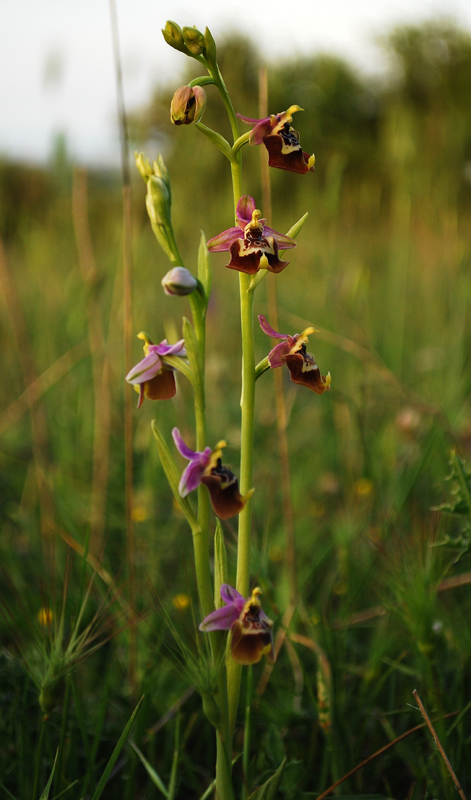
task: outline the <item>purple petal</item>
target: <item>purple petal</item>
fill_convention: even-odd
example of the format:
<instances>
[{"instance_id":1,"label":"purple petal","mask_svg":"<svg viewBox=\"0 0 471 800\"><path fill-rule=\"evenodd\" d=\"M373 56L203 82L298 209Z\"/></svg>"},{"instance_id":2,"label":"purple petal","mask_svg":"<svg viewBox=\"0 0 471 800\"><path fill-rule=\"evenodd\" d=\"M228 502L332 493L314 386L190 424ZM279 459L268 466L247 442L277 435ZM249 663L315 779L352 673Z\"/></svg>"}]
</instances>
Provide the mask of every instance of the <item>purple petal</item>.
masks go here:
<instances>
[{"instance_id":1,"label":"purple petal","mask_svg":"<svg viewBox=\"0 0 471 800\"><path fill-rule=\"evenodd\" d=\"M207 632L219 630L229 630L233 624L239 617L240 612L234 604L229 604L222 608L218 609L210 614L200 623L199 628L201 630Z\"/></svg>"},{"instance_id":2,"label":"purple petal","mask_svg":"<svg viewBox=\"0 0 471 800\"><path fill-rule=\"evenodd\" d=\"M272 236L277 242L283 250L291 249L297 246L297 243L292 238L282 234L276 231L269 227L264 225L263 230L263 236Z\"/></svg>"},{"instance_id":3,"label":"purple petal","mask_svg":"<svg viewBox=\"0 0 471 800\"><path fill-rule=\"evenodd\" d=\"M236 214L237 219L242 221L246 224L252 220L253 211L254 211L256 207L255 202L253 198L247 195L241 197L237 205Z\"/></svg>"},{"instance_id":4,"label":"purple petal","mask_svg":"<svg viewBox=\"0 0 471 800\"><path fill-rule=\"evenodd\" d=\"M172 345L168 345L167 339L164 339L159 345L155 345L150 347L149 349L153 348L155 352L162 356L169 355L177 355L186 356L186 351L184 345L184 339L179 340L179 341Z\"/></svg>"},{"instance_id":5,"label":"purple petal","mask_svg":"<svg viewBox=\"0 0 471 800\"><path fill-rule=\"evenodd\" d=\"M288 339L288 335L277 333L268 323L266 319L263 315L259 315L258 317L260 325L264 333L269 336L273 338L282 339Z\"/></svg>"},{"instance_id":6,"label":"purple petal","mask_svg":"<svg viewBox=\"0 0 471 800\"><path fill-rule=\"evenodd\" d=\"M265 118L261 119L250 118L246 116L239 113L237 113L236 116L243 121L248 124L255 125L261 122L265 122L269 121L270 117Z\"/></svg>"},{"instance_id":7,"label":"purple petal","mask_svg":"<svg viewBox=\"0 0 471 800\"><path fill-rule=\"evenodd\" d=\"M239 613L243 608L246 602L243 596L234 588L227 584L222 584L220 590L221 597L225 604L236 604L239 608Z\"/></svg>"},{"instance_id":8,"label":"purple petal","mask_svg":"<svg viewBox=\"0 0 471 800\"><path fill-rule=\"evenodd\" d=\"M197 460L201 454L197 451L191 450L186 444L181 436L179 429L175 427L172 431L172 435L176 446L181 455L188 460Z\"/></svg>"},{"instance_id":9,"label":"purple petal","mask_svg":"<svg viewBox=\"0 0 471 800\"><path fill-rule=\"evenodd\" d=\"M278 117L268 117L260 119L253 119L240 114L236 115L247 124L254 126L250 136L250 145L259 145L263 143L263 138L271 133L274 126L278 121Z\"/></svg>"},{"instance_id":10,"label":"purple petal","mask_svg":"<svg viewBox=\"0 0 471 800\"><path fill-rule=\"evenodd\" d=\"M230 250L230 246L235 240L241 236L241 231L240 227L233 227L222 232L208 241L207 245L209 252L221 252Z\"/></svg>"},{"instance_id":11,"label":"purple petal","mask_svg":"<svg viewBox=\"0 0 471 800\"><path fill-rule=\"evenodd\" d=\"M268 355L268 362L271 368L275 368L283 366L285 363L285 357L290 354L291 344L287 341L283 341L278 344L272 349Z\"/></svg>"},{"instance_id":12,"label":"purple petal","mask_svg":"<svg viewBox=\"0 0 471 800\"><path fill-rule=\"evenodd\" d=\"M207 465L208 458L204 462L204 453L202 454L198 454L198 459L192 460L190 462L182 474L178 489L179 493L182 498L186 496L200 485ZM209 454L212 452L208 448Z\"/></svg>"},{"instance_id":13,"label":"purple petal","mask_svg":"<svg viewBox=\"0 0 471 800\"><path fill-rule=\"evenodd\" d=\"M158 373L162 366L162 363L157 353L151 351L148 355L132 368L126 377L126 382L133 384L140 384L152 379Z\"/></svg>"}]
</instances>

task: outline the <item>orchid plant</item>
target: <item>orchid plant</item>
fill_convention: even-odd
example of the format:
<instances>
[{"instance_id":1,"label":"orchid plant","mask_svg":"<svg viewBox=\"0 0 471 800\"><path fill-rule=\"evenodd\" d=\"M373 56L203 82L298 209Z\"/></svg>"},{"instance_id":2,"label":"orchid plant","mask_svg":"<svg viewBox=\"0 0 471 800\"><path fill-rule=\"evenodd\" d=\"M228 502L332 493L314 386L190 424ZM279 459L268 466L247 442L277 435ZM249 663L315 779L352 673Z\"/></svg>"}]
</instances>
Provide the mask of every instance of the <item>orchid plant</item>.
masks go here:
<instances>
[{"instance_id":1,"label":"orchid plant","mask_svg":"<svg viewBox=\"0 0 471 800\"><path fill-rule=\"evenodd\" d=\"M161 156L151 165L145 154L136 154L136 165L147 186L146 206L154 232L172 267L162 280L165 293L189 298L193 322L183 318L183 339L170 345L166 340L155 346L144 332L137 335L144 341L144 357L125 378L139 393L138 409L144 400L166 400L176 395L175 371L179 371L193 384L196 431L196 451L185 442L176 427L172 436L178 453L189 462L181 475L167 442L168 434L152 424L162 464L171 488L192 530L197 585L203 618L199 631L209 634L212 662L218 668L217 691L209 718L217 731L216 798L230 800L234 795L231 772L233 732L240 691L241 669L259 662L264 655L274 663L273 624L262 610L259 587L250 588L251 497L252 493L255 383L266 370L286 365L293 382L321 394L330 388L330 375L322 376L313 356L305 350L309 335L316 331L311 326L299 334L278 334L261 314L258 318L263 332L279 341L259 364L255 364L253 325L254 291L267 272L279 273L290 264L281 257L284 250L293 250L306 215L285 234L272 230L251 196L241 194L243 145L262 145L268 150L268 165L302 175L314 171L314 158L302 150L298 133L291 126L293 113L303 110L297 105L262 119L252 119L235 112L217 63L216 43L207 27L204 34L194 27L181 28L169 20L162 32L168 45L199 62L208 73L177 89L171 102L170 118L175 125L192 125L219 149L229 163L232 179L235 225L207 240L202 236L198 257L198 275L193 275L183 264L172 225L170 177ZM239 481L230 467L222 464L223 439L213 449L207 444L205 404L205 323L212 282L209 254L216 252L230 252L228 268L239 273L242 349L241 440ZM229 119L233 143L201 122L207 102L205 87L212 84L222 97ZM238 516L237 573L235 587L229 586L222 529L218 521ZM215 538L215 587L210 568L211 507L217 519ZM239 119L251 126L250 131L239 134ZM197 492L197 512L188 495ZM226 659L224 631L230 631Z\"/></svg>"}]
</instances>

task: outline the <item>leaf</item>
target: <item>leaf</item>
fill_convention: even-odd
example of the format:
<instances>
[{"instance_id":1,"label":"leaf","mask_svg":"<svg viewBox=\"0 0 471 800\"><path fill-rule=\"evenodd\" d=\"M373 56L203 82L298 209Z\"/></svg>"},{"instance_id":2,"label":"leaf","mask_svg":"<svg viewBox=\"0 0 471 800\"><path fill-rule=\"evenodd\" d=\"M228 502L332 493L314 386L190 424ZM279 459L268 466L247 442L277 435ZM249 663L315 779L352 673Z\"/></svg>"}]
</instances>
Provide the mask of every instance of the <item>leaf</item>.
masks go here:
<instances>
[{"instance_id":1,"label":"leaf","mask_svg":"<svg viewBox=\"0 0 471 800\"><path fill-rule=\"evenodd\" d=\"M17 799L4 785L0 780L0 788L7 794L4 796L8 796L12 800L17 800Z\"/></svg>"},{"instance_id":2,"label":"leaf","mask_svg":"<svg viewBox=\"0 0 471 800\"><path fill-rule=\"evenodd\" d=\"M289 237L295 239L300 232L308 216L308 212L306 212L289 230L285 235ZM252 276L249 286L248 291L253 291L263 279L266 275L268 271L266 270L259 270L259 272ZM279 252L280 258L283 252L281 248Z\"/></svg>"},{"instance_id":3,"label":"leaf","mask_svg":"<svg viewBox=\"0 0 471 800\"><path fill-rule=\"evenodd\" d=\"M168 796L170 800L174 800L176 792L178 768L180 745L180 711L177 715L176 722L174 742L174 752L172 761Z\"/></svg>"},{"instance_id":4,"label":"leaf","mask_svg":"<svg viewBox=\"0 0 471 800\"><path fill-rule=\"evenodd\" d=\"M133 748L141 761L149 776L154 784L160 791L165 797L168 797L168 791L164 784L162 780L156 771L147 760L139 749L134 742L130 741L130 743Z\"/></svg>"},{"instance_id":5,"label":"leaf","mask_svg":"<svg viewBox=\"0 0 471 800\"><path fill-rule=\"evenodd\" d=\"M249 796L248 800L274 800L282 779L284 769L286 762L286 757L276 771L266 782L253 793Z\"/></svg>"},{"instance_id":6,"label":"leaf","mask_svg":"<svg viewBox=\"0 0 471 800\"><path fill-rule=\"evenodd\" d=\"M46 786L43 792L40 797L40 800L48 800L49 796L50 789L52 784L53 778L59 751L57 749L54 762L50 776Z\"/></svg>"},{"instance_id":7,"label":"leaf","mask_svg":"<svg viewBox=\"0 0 471 800\"><path fill-rule=\"evenodd\" d=\"M204 289L207 304L209 301L212 285L212 272L209 261L209 256L204 233L202 230L198 252L198 278L202 284Z\"/></svg>"},{"instance_id":8,"label":"leaf","mask_svg":"<svg viewBox=\"0 0 471 800\"><path fill-rule=\"evenodd\" d=\"M289 230L286 234L288 237L295 239L300 232L308 216L308 212L306 212Z\"/></svg>"},{"instance_id":9,"label":"leaf","mask_svg":"<svg viewBox=\"0 0 471 800\"><path fill-rule=\"evenodd\" d=\"M216 528L214 542L214 568L215 608L217 609L222 606L222 601L220 595L220 589L221 585L228 582L228 574L226 550L222 526L218 517L216 523Z\"/></svg>"},{"instance_id":10,"label":"leaf","mask_svg":"<svg viewBox=\"0 0 471 800\"><path fill-rule=\"evenodd\" d=\"M58 794L54 796L53 800L59 800L60 797L62 797L72 788L79 782L77 778L76 780L72 782L69 786L64 789Z\"/></svg>"},{"instance_id":11,"label":"leaf","mask_svg":"<svg viewBox=\"0 0 471 800\"><path fill-rule=\"evenodd\" d=\"M222 153L232 162L232 149L227 140L221 135L200 122L196 122L195 127L207 136L213 144L215 144Z\"/></svg>"},{"instance_id":12,"label":"leaf","mask_svg":"<svg viewBox=\"0 0 471 800\"><path fill-rule=\"evenodd\" d=\"M159 453L159 456L168 482L176 501L182 510L193 531L199 528L198 522L192 508L190 501L186 497L182 498L179 493L178 488L180 476L173 458L162 435L159 430L155 421L152 421L151 425Z\"/></svg>"},{"instance_id":13,"label":"leaf","mask_svg":"<svg viewBox=\"0 0 471 800\"><path fill-rule=\"evenodd\" d=\"M98 800L102 795L111 772L130 732L136 719L142 705L144 698L144 694L139 701L121 735L106 766L98 785L93 794L91 800Z\"/></svg>"},{"instance_id":14,"label":"leaf","mask_svg":"<svg viewBox=\"0 0 471 800\"><path fill-rule=\"evenodd\" d=\"M164 362L169 364L173 368L182 373L189 381L194 386L194 378L190 364L183 358L179 356L173 355L169 355L161 357Z\"/></svg>"}]
</instances>

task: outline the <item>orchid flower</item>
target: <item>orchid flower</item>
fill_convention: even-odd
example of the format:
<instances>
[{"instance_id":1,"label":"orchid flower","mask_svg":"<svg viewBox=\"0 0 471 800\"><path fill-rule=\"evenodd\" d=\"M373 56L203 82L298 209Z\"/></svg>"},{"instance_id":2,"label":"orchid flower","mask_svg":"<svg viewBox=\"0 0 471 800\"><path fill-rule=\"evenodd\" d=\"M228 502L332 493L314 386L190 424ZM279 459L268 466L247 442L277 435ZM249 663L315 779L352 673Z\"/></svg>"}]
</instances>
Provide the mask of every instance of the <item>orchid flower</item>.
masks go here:
<instances>
[{"instance_id":1,"label":"orchid flower","mask_svg":"<svg viewBox=\"0 0 471 800\"><path fill-rule=\"evenodd\" d=\"M263 143L269 152L269 166L280 168L300 174L304 174L308 171L315 171L315 157L303 151L299 141L299 134L291 126L292 114L303 109L296 105L292 105L284 112L261 119L253 119L240 114L236 115L246 123L254 126L251 132L249 140L251 145L258 145Z\"/></svg>"},{"instance_id":2,"label":"orchid flower","mask_svg":"<svg viewBox=\"0 0 471 800\"><path fill-rule=\"evenodd\" d=\"M280 272L290 263L279 260L277 248L290 249L296 246L296 242L289 237L277 232L266 225L267 220L261 217L261 213L255 206L255 202L252 197L245 195L240 198L236 209L237 226L226 230L209 240L207 246L210 252L231 251L231 260L226 267L253 275L261 269L266 269L274 273Z\"/></svg>"},{"instance_id":3,"label":"orchid flower","mask_svg":"<svg viewBox=\"0 0 471 800\"><path fill-rule=\"evenodd\" d=\"M331 377L329 372L326 377L322 376L312 354L306 352L306 345L309 335L315 332L314 327L308 327L300 334L291 335L277 333L268 323L263 315L259 315L258 319L261 327L265 334L282 341L273 348L268 355L268 362L271 369L285 365L289 368L292 382L305 386L319 394L330 390Z\"/></svg>"},{"instance_id":4,"label":"orchid flower","mask_svg":"<svg viewBox=\"0 0 471 800\"><path fill-rule=\"evenodd\" d=\"M134 386L135 390L139 392L138 410L141 406L145 397L152 400L163 400L173 398L176 393L176 385L173 367L165 363L165 357L172 355L185 358L186 352L183 339L170 346L166 338L158 345L153 344L145 332L140 332L137 337L145 342L143 349L146 356L131 369L126 377L126 381Z\"/></svg>"},{"instance_id":5,"label":"orchid flower","mask_svg":"<svg viewBox=\"0 0 471 800\"><path fill-rule=\"evenodd\" d=\"M275 659L272 630L273 624L262 610L260 598L261 588L255 588L247 600L229 584L223 584L220 589L221 597L226 605L208 615L201 623L199 627L200 631L209 632L219 630L231 630L231 657L237 663L243 665L251 665L259 662L264 654L270 662L274 663Z\"/></svg>"},{"instance_id":6,"label":"orchid flower","mask_svg":"<svg viewBox=\"0 0 471 800\"><path fill-rule=\"evenodd\" d=\"M172 433L175 444L181 455L190 462L183 473L178 488L180 496L184 497L203 483L208 489L215 514L221 519L228 519L240 513L254 490L250 490L245 496L240 495L238 481L229 467L221 465L222 450L226 445L226 441L220 441L212 451L208 446L204 451L193 451L185 443L178 429L174 428Z\"/></svg>"}]
</instances>

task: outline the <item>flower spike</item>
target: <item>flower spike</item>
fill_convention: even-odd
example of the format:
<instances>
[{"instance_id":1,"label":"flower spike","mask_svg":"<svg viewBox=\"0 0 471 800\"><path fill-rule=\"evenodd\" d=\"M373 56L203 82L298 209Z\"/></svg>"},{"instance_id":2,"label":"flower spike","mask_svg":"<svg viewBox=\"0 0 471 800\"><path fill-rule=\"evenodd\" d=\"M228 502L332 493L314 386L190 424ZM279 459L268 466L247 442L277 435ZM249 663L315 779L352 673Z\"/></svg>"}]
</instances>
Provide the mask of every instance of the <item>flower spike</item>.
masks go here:
<instances>
[{"instance_id":1,"label":"flower spike","mask_svg":"<svg viewBox=\"0 0 471 800\"><path fill-rule=\"evenodd\" d=\"M291 126L292 114L303 109L296 105L292 105L284 112L261 119L251 119L240 114L236 115L248 124L254 126L251 132L249 142L254 145L264 144L269 154L269 166L291 171L300 174L315 170L315 158L302 150L299 139L299 134Z\"/></svg>"},{"instance_id":2,"label":"flower spike","mask_svg":"<svg viewBox=\"0 0 471 800\"><path fill-rule=\"evenodd\" d=\"M208 446L204 451L193 451L185 443L178 429L174 427L172 434L176 446L181 455L190 462L183 473L179 485L179 495L184 497L203 483L208 489L215 514L221 519L228 519L240 513L251 496L254 490L250 490L244 497L240 493L237 479L229 467L222 465L222 450L226 445L226 441L220 441L212 451Z\"/></svg>"},{"instance_id":3,"label":"flower spike","mask_svg":"<svg viewBox=\"0 0 471 800\"><path fill-rule=\"evenodd\" d=\"M268 323L263 315L259 315L259 324L266 335L282 340L268 353L268 362L271 369L286 365L290 372L291 380L295 383L305 386L319 394L330 390L331 380L330 372L326 376L322 376L312 354L305 351L309 335L315 332L315 328L311 327L306 328L301 334L290 335L277 333Z\"/></svg>"},{"instance_id":4,"label":"flower spike","mask_svg":"<svg viewBox=\"0 0 471 800\"><path fill-rule=\"evenodd\" d=\"M261 589L257 587L253 590L252 594L247 600L229 584L223 584L220 589L221 597L226 605L209 614L201 623L199 629L204 632L209 632L219 630L231 630L231 656L236 663L243 665L251 665L259 662L264 654L272 664L275 660L272 629L273 623L262 610L260 601Z\"/></svg>"},{"instance_id":5,"label":"flower spike","mask_svg":"<svg viewBox=\"0 0 471 800\"><path fill-rule=\"evenodd\" d=\"M283 249L290 249L296 246L296 242L289 237L277 232L266 225L267 220L261 217L261 213L255 206L255 202L252 197L245 195L240 198L237 207L237 226L226 230L209 240L207 244L209 252L217 252L230 251L231 259L226 267L252 275L263 269L276 273L281 272L289 263L279 259L278 252L279 246Z\"/></svg>"},{"instance_id":6,"label":"flower spike","mask_svg":"<svg viewBox=\"0 0 471 800\"><path fill-rule=\"evenodd\" d=\"M186 352L183 339L170 346L165 338L159 345L154 345L145 332L140 332L138 336L144 343L144 351L145 357L132 368L126 377L126 381L134 386L135 390L139 392L138 410L141 406L145 397L152 400L163 400L173 398L176 393L176 385L173 367L165 363L165 357L171 355L186 358Z\"/></svg>"}]
</instances>

